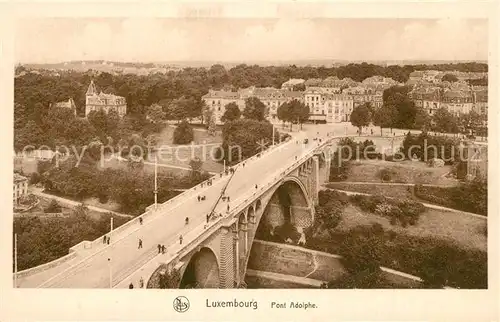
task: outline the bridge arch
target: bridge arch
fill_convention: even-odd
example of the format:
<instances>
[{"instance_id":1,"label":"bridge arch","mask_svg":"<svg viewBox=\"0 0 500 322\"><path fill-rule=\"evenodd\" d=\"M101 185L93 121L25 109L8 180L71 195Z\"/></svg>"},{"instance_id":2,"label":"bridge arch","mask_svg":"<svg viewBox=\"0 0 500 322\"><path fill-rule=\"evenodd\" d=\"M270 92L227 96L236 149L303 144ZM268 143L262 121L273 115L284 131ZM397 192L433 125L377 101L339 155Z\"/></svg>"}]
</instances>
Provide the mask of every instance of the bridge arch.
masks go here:
<instances>
[{"instance_id":1,"label":"bridge arch","mask_svg":"<svg viewBox=\"0 0 500 322\"><path fill-rule=\"evenodd\" d=\"M296 177L286 177L279 186L272 191L271 196L265 207L258 223L256 234L263 238L267 235L274 236L278 229L290 229L294 226L296 230L301 230L311 225L314 218L314 213L312 203L308 195L306 188L300 179Z\"/></svg>"},{"instance_id":2,"label":"bridge arch","mask_svg":"<svg viewBox=\"0 0 500 322\"><path fill-rule=\"evenodd\" d=\"M256 218L255 225L251 225L254 229L248 233L247 244L248 250L244 256L241 263L241 282L244 280L249 260L251 260L252 246L254 239L258 239L281 238L288 232L292 232L293 241L297 241L303 237L302 230L313 223L314 217L314 210L305 186L299 178L294 176L290 176L283 179L282 183L276 187L270 192L271 196L267 201L263 203L264 211L256 213ZM271 232L281 234L269 236Z\"/></svg>"},{"instance_id":3,"label":"bridge arch","mask_svg":"<svg viewBox=\"0 0 500 322\"><path fill-rule=\"evenodd\" d=\"M219 261L214 251L208 247L202 247L197 252L192 255L182 275L180 283L180 288L218 288L220 283L219 265Z\"/></svg>"}]
</instances>

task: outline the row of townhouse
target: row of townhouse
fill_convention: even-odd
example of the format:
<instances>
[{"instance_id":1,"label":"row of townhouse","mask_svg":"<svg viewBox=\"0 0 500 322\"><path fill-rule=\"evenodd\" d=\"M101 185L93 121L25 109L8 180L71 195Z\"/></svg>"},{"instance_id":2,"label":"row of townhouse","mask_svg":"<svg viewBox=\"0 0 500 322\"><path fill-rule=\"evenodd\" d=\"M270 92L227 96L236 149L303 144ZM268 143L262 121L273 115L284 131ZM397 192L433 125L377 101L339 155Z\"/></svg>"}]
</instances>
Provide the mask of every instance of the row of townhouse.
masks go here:
<instances>
[{"instance_id":1,"label":"row of townhouse","mask_svg":"<svg viewBox=\"0 0 500 322\"><path fill-rule=\"evenodd\" d=\"M309 107L310 113L310 120L318 122L335 123L349 121L354 105L353 96L344 94L333 94L325 90L318 89L309 89L304 92L304 102L307 107Z\"/></svg>"},{"instance_id":2,"label":"row of townhouse","mask_svg":"<svg viewBox=\"0 0 500 322\"><path fill-rule=\"evenodd\" d=\"M268 119L272 122L279 122L277 115L278 107L284 103L289 102L295 99L304 103L310 110L310 119L313 121L330 123L348 121L354 105L353 96L342 94L333 94L326 90L318 89L309 89L305 91L295 91L283 90L272 88L263 88L249 87L251 88L242 89L237 92L227 91L220 91L210 90L208 94L204 95L203 99L208 107L211 108L214 114L216 124L222 124L222 116L224 116L226 105L230 103L235 103L242 112L245 107L245 100L251 97L257 97L268 109Z\"/></svg>"},{"instance_id":3,"label":"row of townhouse","mask_svg":"<svg viewBox=\"0 0 500 322\"><path fill-rule=\"evenodd\" d=\"M242 111L245 107L245 98L256 97L264 103L268 109L269 121L278 123L277 110L280 105L295 99L300 101L310 108L310 121L331 123L348 121L353 108L368 102L377 108L382 106L382 95L384 90L399 83L389 78L378 76L370 77L359 83L349 78L340 79L334 76L325 79L313 78L306 81L302 79L292 79L282 84L281 89L271 88L258 88L254 86L236 91L224 90L211 90L202 97L207 106L213 110L216 123L221 124L221 119L225 112L226 104L235 103ZM297 85L304 85L305 91L295 91Z\"/></svg>"},{"instance_id":4,"label":"row of townhouse","mask_svg":"<svg viewBox=\"0 0 500 322\"><path fill-rule=\"evenodd\" d=\"M455 115L465 114L474 111L482 115L487 115L488 101L488 94L487 89L477 89L459 90L455 88L446 88L435 87L431 88L420 88L409 93L410 98L415 102L416 107L424 109L431 117L439 108L444 107L451 113Z\"/></svg>"},{"instance_id":5,"label":"row of townhouse","mask_svg":"<svg viewBox=\"0 0 500 322\"><path fill-rule=\"evenodd\" d=\"M470 72L448 71L424 70L420 71L414 71L410 73L409 77L409 81L413 82L414 81L421 81L433 83L438 83L442 81L443 76L448 74L456 76L458 80L464 81L470 79L480 79L489 77L487 72Z\"/></svg>"}]
</instances>

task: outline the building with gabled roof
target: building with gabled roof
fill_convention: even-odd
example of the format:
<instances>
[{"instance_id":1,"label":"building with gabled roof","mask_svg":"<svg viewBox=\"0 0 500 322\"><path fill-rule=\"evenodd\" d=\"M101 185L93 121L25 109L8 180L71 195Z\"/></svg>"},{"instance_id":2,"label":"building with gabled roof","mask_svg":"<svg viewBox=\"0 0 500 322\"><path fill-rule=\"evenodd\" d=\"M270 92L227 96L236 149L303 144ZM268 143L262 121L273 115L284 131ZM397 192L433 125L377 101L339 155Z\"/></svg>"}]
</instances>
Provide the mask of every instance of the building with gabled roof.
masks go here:
<instances>
[{"instance_id":1,"label":"building with gabled roof","mask_svg":"<svg viewBox=\"0 0 500 322\"><path fill-rule=\"evenodd\" d=\"M55 103L50 106L53 107L51 106L57 107L66 108L71 110L75 116L77 115L76 106L75 102L74 102L73 98L69 98L68 101L64 101Z\"/></svg>"},{"instance_id":2,"label":"building with gabled roof","mask_svg":"<svg viewBox=\"0 0 500 322\"><path fill-rule=\"evenodd\" d=\"M88 88L86 93L86 97L85 116L88 116L89 112L102 110L107 113L111 110L115 110L121 118L126 114L127 107L125 98L123 97L111 94L106 94L102 92L98 92L93 80L92 80Z\"/></svg>"}]
</instances>

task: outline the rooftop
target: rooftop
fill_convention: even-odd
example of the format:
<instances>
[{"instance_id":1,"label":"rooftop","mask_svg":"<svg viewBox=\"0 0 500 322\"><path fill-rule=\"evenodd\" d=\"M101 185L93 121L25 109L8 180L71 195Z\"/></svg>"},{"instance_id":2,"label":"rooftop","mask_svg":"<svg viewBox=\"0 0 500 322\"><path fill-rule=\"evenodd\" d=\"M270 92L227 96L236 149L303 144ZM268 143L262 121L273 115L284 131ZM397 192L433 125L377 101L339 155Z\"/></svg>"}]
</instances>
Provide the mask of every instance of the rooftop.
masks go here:
<instances>
[{"instance_id":1,"label":"rooftop","mask_svg":"<svg viewBox=\"0 0 500 322\"><path fill-rule=\"evenodd\" d=\"M17 173L14 173L14 183L23 182L21 181L26 181L29 180L25 177Z\"/></svg>"}]
</instances>

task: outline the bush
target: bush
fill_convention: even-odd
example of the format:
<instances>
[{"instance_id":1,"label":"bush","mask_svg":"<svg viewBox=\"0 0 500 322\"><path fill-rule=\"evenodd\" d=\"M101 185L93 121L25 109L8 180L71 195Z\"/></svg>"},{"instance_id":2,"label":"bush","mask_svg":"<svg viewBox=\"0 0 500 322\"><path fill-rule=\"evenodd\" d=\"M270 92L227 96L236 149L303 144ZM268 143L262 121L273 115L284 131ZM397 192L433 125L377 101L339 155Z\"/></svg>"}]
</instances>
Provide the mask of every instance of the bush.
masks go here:
<instances>
[{"instance_id":1,"label":"bush","mask_svg":"<svg viewBox=\"0 0 500 322\"><path fill-rule=\"evenodd\" d=\"M393 169L383 168L377 174L380 179L385 182L390 182L394 177L397 174L395 170Z\"/></svg>"},{"instance_id":2,"label":"bush","mask_svg":"<svg viewBox=\"0 0 500 322\"><path fill-rule=\"evenodd\" d=\"M345 193L333 190L320 190L318 194L318 202L320 206L325 206L330 202L333 200L339 202L342 206L346 206L348 205L350 200L348 195Z\"/></svg>"},{"instance_id":3,"label":"bush","mask_svg":"<svg viewBox=\"0 0 500 322\"><path fill-rule=\"evenodd\" d=\"M167 272L161 273L159 275L159 288L162 289L178 289L180 285L181 279L182 278L179 271L175 269L170 272L165 271Z\"/></svg>"},{"instance_id":4,"label":"bush","mask_svg":"<svg viewBox=\"0 0 500 322\"><path fill-rule=\"evenodd\" d=\"M487 216L487 182L483 179L476 179L470 182L461 183L458 187L431 187L419 185L415 185L415 195L419 198L442 206L464 211L471 212Z\"/></svg>"},{"instance_id":5,"label":"bush","mask_svg":"<svg viewBox=\"0 0 500 322\"><path fill-rule=\"evenodd\" d=\"M47 213L59 213L62 211L62 207L59 204L55 199L52 199L48 206L44 209L44 212Z\"/></svg>"},{"instance_id":6,"label":"bush","mask_svg":"<svg viewBox=\"0 0 500 322\"><path fill-rule=\"evenodd\" d=\"M409 224L414 225L416 224L420 216L426 209L424 205L415 201L407 199L403 200L389 199L379 195L372 196L356 195L351 196L351 201L360 208L365 211L373 213L389 218L392 225L396 225L399 221L404 228Z\"/></svg>"},{"instance_id":7,"label":"bush","mask_svg":"<svg viewBox=\"0 0 500 322\"><path fill-rule=\"evenodd\" d=\"M345 258L343 262L349 273L356 275L362 272L366 277L371 272L377 272L377 265L387 267L421 277L424 281L424 287L433 288L439 288L446 286L470 289L487 289L487 253L483 251L464 249L449 241L432 238L423 238L399 234L394 231L385 232L379 227L373 226L358 226L337 236L336 240L340 241L340 248L333 245L331 239L325 242L323 247L322 241L315 240L315 249L341 255ZM352 279L357 280L356 276L343 278L337 283L343 283ZM356 281L360 284L354 284L355 287L370 287L360 281Z\"/></svg>"},{"instance_id":8,"label":"bush","mask_svg":"<svg viewBox=\"0 0 500 322\"><path fill-rule=\"evenodd\" d=\"M340 245L340 253L342 256L342 261L347 271L353 274L365 271L366 272L374 272L378 271L381 264L382 245L378 236L373 230L373 228L368 226L361 226L351 230L349 234Z\"/></svg>"}]
</instances>

